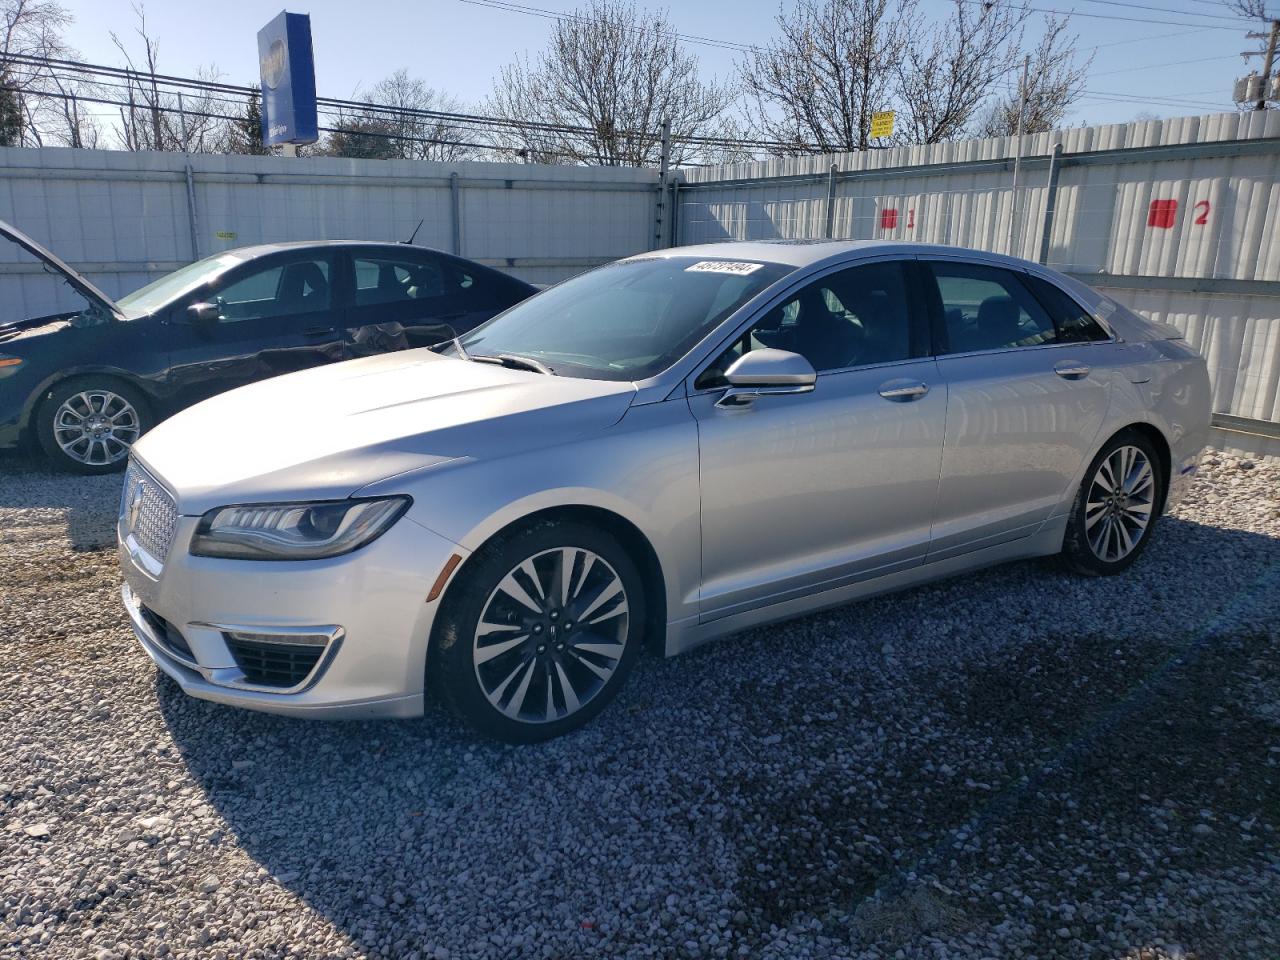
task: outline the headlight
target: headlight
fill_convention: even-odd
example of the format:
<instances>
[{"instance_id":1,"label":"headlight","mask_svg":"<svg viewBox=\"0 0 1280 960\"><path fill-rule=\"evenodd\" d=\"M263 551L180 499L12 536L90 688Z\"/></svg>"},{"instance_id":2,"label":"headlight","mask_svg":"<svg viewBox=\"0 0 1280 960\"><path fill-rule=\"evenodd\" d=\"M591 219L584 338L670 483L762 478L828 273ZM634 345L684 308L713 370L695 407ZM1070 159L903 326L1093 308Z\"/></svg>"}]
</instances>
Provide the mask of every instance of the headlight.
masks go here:
<instances>
[{"instance_id":1,"label":"headlight","mask_svg":"<svg viewBox=\"0 0 1280 960\"><path fill-rule=\"evenodd\" d=\"M232 506L215 509L202 516L189 550L193 555L226 558L264 560L293 560L326 558L350 552L372 541L383 533L401 516L412 502L407 496L386 498Z\"/></svg>"}]
</instances>

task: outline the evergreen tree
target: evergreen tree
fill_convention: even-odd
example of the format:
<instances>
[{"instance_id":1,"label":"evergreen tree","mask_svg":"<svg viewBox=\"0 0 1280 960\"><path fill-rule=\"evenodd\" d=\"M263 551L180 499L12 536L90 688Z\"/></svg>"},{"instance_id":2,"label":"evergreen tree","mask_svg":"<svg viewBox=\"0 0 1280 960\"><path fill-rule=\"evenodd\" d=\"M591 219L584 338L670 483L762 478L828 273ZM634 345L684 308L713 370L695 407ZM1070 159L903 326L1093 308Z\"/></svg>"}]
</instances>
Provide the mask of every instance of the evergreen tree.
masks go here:
<instances>
[{"instance_id":1,"label":"evergreen tree","mask_svg":"<svg viewBox=\"0 0 1280 960\"><path fill-rule=\"evenodd\" d=\"M243 115L232 120L229 126L229 152L241 154L264 155L269 152L264 145L262 131L262 115L259 91L256 85L251 90Z\"/></svg>"},{"instance_id":2,"label":"evergreen tree","mask_svg":"<svg viewBox=\"0 0 1280 960\"><path fill-rule=\"evenodd\" d=\"M9 85L7 74L0 71L0 146L22 146L23 128L23 119L20 93Z\"/></svg>"}]
</instances>

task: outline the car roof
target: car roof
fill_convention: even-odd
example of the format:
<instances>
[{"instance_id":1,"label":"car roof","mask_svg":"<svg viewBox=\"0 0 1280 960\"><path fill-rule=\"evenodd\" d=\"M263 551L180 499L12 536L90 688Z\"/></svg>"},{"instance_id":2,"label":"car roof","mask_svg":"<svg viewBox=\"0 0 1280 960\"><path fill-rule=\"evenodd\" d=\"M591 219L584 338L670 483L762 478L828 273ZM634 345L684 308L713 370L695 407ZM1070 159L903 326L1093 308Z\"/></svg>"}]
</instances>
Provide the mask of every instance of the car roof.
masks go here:
<instances>
[{"instance_id":1,"label":"car roof","mask_svg":"<svg viewBox=\"0 0 1280 960\"><path fill-rule=\"evenodd\" d=\"M952 246L897 240L760 240L756 241L730 241L669 248L636 255L636 258L659 256L702 257L709 259L771 262L801 268L829 261L838 261L857 255L864 256L882 254L909 256L933 254L960 255L985 262L1024 266L1028 262L1016 258L984 251Z\"/></svg>"},{"instance_id":2,"label":"car roof","mask_svg":"<svg viewBox=\"0 0 1280 960\"><path fill-rule=\"evenodd\" d=\"M258 257L278 252L331 247L366 247L376 249L393 249L408 248L452 256L443 251L417 244L409 244L393 241L347 240L318 240L316 241L286 241L251 245L234 248L223 252L247 259Z\"/></svg>"}]
</instances>

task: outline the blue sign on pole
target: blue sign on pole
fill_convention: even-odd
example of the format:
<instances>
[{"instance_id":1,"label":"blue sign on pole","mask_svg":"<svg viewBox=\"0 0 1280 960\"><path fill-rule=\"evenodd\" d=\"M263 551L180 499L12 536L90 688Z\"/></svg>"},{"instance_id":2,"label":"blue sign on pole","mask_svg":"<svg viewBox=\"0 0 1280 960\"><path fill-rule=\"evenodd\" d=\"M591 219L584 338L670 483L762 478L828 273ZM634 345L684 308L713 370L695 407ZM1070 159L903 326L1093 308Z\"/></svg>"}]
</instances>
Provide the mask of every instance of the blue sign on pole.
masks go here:
<instances>
[{"instance_id":1,"label":"blue sign on pole","mask_svg":"<svg viewBox=\"0 0 1280 960\"><path fill-rule=\"evenodd\" d=\"M258 32L262 98L262 132L264 145L307 144L317 142L318 132L314 62L309 15L282 12Z\"/></svg>"}]
</instances>

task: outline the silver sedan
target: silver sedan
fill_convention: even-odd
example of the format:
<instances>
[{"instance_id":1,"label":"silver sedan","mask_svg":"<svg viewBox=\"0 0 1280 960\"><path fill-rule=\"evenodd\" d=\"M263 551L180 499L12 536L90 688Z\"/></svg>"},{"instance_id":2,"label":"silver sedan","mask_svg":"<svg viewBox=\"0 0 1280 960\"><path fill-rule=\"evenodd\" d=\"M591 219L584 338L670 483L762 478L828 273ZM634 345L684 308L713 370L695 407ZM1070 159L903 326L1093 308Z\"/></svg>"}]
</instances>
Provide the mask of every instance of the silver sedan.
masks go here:
<instances>
[{"instance_id":1,"label":"silver sedan","mask_svg":"<svg viewBox=\"0 0 1280 960\"><path fill-rule=\"evenodd\" d=\"M1082 575L1118 574L1142 555L1160 515L1186 493L1209 429L1207 365L1173 327L1145 320L1089 287L1033 263L952 248L879 242L728 243L653 252L610 264L545 291L442 348L373 357L277 378L215 397L162 423L134 446L118 522L125 605L144 650L192 696L249 708L310 717L416 716L430 690L485 734L520 743L552 737L585 723L617 693L642 646L669 657L727 633L996 563L1055 554Z\"/></svg>"}]
</instances>

